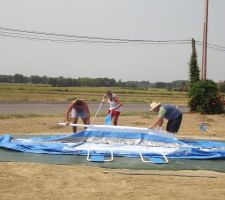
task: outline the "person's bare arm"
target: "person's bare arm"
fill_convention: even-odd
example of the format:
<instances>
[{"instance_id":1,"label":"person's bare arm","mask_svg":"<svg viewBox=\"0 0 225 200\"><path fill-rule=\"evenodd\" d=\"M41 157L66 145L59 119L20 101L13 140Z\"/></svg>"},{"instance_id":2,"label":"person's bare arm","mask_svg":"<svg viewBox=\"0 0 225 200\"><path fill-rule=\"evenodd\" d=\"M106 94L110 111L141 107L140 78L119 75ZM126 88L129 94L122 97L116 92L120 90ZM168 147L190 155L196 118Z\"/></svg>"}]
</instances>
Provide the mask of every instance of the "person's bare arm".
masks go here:
<instances>
[{"instance_id":1,"label":"person's bare arm","mask_svg":"<svg viewBox=\"0 0 225 200\"><path fill-rule=\"evenodd\" d=\"M123 104L119 99L118 97L114 97L114 101L116 102L118 106L113 110L115 110L121 107L122 105L123 107Z\"/></svg>"},{"instance_id":2,"label":"person's bare arm","mask_svg":"<svg viewBox=\"0 0 225 200\"><path fill-rule=\"evenodd\" d=\"M150 129L154 128L158 126L161 127L163 123L163 118L162 117L158 117L157 120L152 124L154 125L149 126Z\"/></svg>"},{"instance_id":3,"label":"person's bare arm","mask_svg":"<svg viewBox=\"0 0 225 200\"><path fill-rule=\"evenodd\" d=\"M104 94L101 102L104 103L105 103L107 96L108 95Z\"/></svg>"},{"instance_id":4,"label":"person's bare arm","mask_svg":"<svg viewBox=\"0 0 225 200\"><path fill-rule=\"evenodd\" d=\"M67 109L65 113L65 120L68 125L69 123L69 114L74 107L74 105L76 101L75 100L71 102Z\"/></svg>"}]
</instances>

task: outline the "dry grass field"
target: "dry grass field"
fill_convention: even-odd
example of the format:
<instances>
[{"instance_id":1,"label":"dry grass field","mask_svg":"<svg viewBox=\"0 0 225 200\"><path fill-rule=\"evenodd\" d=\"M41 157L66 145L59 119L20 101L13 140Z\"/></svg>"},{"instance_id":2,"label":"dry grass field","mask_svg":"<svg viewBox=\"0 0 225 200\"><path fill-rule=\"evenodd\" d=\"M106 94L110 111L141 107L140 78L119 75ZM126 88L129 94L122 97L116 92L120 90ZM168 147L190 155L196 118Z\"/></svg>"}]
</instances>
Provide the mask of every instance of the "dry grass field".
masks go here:
<instances>
[{"instance_id":1,"label":"dry grass field","mask_svg":"<svg viewBox=\"0 0 225 200\"><path fill-rule=\"evenodd\" d=\"M95 101L100 102L105 91L110 88L101 87L53 87L46 85L22 84L0 84L0 94L1 96L0 103L9 102L51 102L55 103L58 102L65 102L69 101L75 97L89 101ZM111 88L116 94L118 94L123 102L148 102L156 100L162 102L169 102L175 104L187 104L188 98L186 92L168 91L165 89L156 89L152 88L146 89L137 89L115 88Z\"/></svg>"},{"instance_id":2,"label":"dry grass field","mask_svg":"<svg viewBox=\"0 0 225 200\"><path fill-rule=\"evenodd\" d=\"M112 170L94 167L84 166L70 166L42 164L26 163L0 162L0 186L1 200L29 200L33 199L60 200L65 199L70 200L74 199L85 200L92 199L96 200L113 199L133 200L140 199L146 200L150 199L155 200L162 199L175 200L182 199L186 200L193 199L216 200L223 200L225 195L225 174L211 171L179 171L125 170ZM34 134L56 134L64 132L70 133L71 127L61 127L56 124L62 121L63 117L59 116L51 117L42 116L44 117L18 118L0 119L1 127L0 134L8 133L33 135ZM181 128L178 137L183 137L213 139L225 139L225 130L224 115L203 116L196 114L185 114ZM143 116L120 116L120 125L124 125L146 127L154 121L154 116L149 117ZM198 128L199 124L203 120L208 123L208 128L217 134L213 136L206 132L200 132ZM96 124L103 122L103 117L97 117Z\"/></svg>"},{"instance_id":3,"label":"dry grass field","mask_svg":"<svg viewBox=\"0 0 225 200\"><path fill-rule=\"evenodd\" d=\"M29 115L21 118L12 118L14 117L6 118L0 118L1 127L0 134L9 133L21 135L28 134L28 135L33 134L52 134L67 133L71 133L71 127L63 127L58 125L59 122L63 122L65 116L44 116L46 115L40 116L35 116L29 117ZM189 114L184 114L182 124L179 132L177 137L194 137L198 138L205 137L216 137L220 139L225 138L225 114L219 115L211 115ZM145 127L147 128L154 120L156 116L154 115L148 115L145 113L137 116L120 116L119 121L119 125L126 126ZM199 124L204 121L207 125L208 129L217 134L214 136L207 132L203 132L199 130ZM95 124L104 124L104 116L100 116L95 119ZM81 123L80 119L77 123ZM166 124L164 122L164 127Z\"/></svg>"},{"instance_id":4,"label":"dry grass field","mask_svg":"<svg viewBox=\"0 0 225 200\"><path fill-rule=\"evenodd\" d=\"M172 171L142 170L115 170L86 166L69 166L61 165L13 162L0 162L0 200L34 200L38 199L47 200L72 200L76 199L83 200L87 200L91 199L98 200L119 200L150 200L166 199L169 200L188 200L192 199L217 200L223 200L225 196L225 173L221 173L210 171L192 170ZM53 88L36 86L36 88L22 85L10 85L6 86L0 85L1 102L57 102L66 101L75 96L86 99L99 101L106 88L98 88L92 93L86 88ZM71 127L64 127L58 126L58 123L63 121L64 117L58 115L48 116L26 115L20 116L1 116L0 121L0 134L4 134L9 133L15 135L44 135L66 133L71 133ZM178 135L179 138L197 138L225 140L225 115L211 115L204 116L197 114L184 114L183 122ZM173 93L167 94L167 91L161 91L152 90L142 91L116 90L121 96L125 102L146 102L150 100L148 99L179 104L187 104L186 94L182 93ZM119 125L133 126L138 127L147 127L154 121L155 116L144 113L133 116L120 116ZM209 132L200 132L199 127L200 122L205 122L210 130L216 134L214 137ZM104 120L104 116L98 116L95 121L95 124L103 124Z\"/></svg>"}]
</instances>

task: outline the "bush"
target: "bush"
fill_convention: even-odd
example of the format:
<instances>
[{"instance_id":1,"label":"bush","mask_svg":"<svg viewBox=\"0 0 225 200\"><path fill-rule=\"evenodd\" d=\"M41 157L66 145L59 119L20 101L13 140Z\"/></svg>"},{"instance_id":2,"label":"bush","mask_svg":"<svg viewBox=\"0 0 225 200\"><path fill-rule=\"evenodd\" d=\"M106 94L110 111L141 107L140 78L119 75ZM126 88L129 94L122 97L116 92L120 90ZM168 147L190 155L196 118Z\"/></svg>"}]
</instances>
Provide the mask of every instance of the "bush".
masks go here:
<instances>
[{"instance_id":1,"label":"bush","mask_svg":"<svg viewBox=\"0 0 225 200\"><path fill-rule=\"evenodd\" d=\"M191 112L192 111L199 112L203 114L220 114L224 112L222 103L219 97L218 93L217 84L210 80L202 80L197 82L193 84L192 85L189 92L190 99L189 104Z\"/></svg>"}]
</instances>

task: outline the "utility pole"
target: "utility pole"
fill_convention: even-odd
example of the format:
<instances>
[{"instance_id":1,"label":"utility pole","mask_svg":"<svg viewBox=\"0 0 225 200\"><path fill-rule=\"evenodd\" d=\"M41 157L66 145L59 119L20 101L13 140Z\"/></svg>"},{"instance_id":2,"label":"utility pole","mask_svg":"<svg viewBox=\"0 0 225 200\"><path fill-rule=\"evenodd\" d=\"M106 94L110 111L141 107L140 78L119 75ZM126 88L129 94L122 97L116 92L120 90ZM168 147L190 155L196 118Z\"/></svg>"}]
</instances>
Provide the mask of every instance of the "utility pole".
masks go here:
<instances>
[{"instance_id":1,"label":"utility pole","mask_svg":"<svg viewBox=\"0 0 225 200\"><path fill-rule=\"evenodd\" d=\"M203 31L203 41L202 58L202 69L201 78L202 80L206 80L207 76L207 44L208 36L207 38L208 32L208 10L209 0L205 0L204 18Z\"/></svg>"}]
</instances>

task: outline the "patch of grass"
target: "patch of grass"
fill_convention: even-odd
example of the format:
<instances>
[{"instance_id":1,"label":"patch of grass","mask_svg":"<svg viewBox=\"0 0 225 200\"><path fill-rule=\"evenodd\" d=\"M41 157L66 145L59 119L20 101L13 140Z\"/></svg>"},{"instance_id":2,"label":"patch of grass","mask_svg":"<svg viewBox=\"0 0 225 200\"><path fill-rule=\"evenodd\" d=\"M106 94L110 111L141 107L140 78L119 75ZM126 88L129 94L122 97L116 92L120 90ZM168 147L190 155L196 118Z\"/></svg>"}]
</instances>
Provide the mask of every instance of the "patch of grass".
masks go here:
<instances>
[{"instance_id":1,"label":"patch of grass","mask_svg":"<svg viewBox=\"0 0 225 200\"><path fill-rule=\"evenodd\" d=\"M89 101L100 101L103 95L109 88L103 87L54 87L47 85L23 84L14 84L0 84L0 92L1 98L0 102L50 102L54 103L61 102L67 102L74 98L83 99ZM150 88L146 90L141 89L123 88L110 88L115 93L119 96L122 102L131 102L144 103L154 101L158 101L162 103L187 104L188 100L187 92L170 91L170 92L164 89L160 89Z\"/></svg>"},{"instance_id":2,"label":"patch of grass","mask_svg":"<svg viewBox=\"0 0 225 200\"><path fill-rule=\"evenodd\" d=\"M26 118L41 117L46 117L46 116L46 115L34 114L8 114L10 115L6 114L8 115L0 115L0 119L11 119L16 118L14 119L22 118ZM48 115L47 116L51 117L52 117L52 115Z\"/></svg>"},{"instance_id":3,"label":"patch of grass","mask_svg":"<svg viewBox=\"0 0 225 200\"><path fill-rule=\"evenodd\" d=\"M122 111L121 116L140 116L144 115L144 112L123 112Z\"/></svg>"},{"instance_id":4,"label":"patch of grass","mask_svg":"<svg viewBox=\"0 0 225 200\"><path fill-rule=\"evenodd\" d=\"M145 125L145 123L143 122L134 122L133 124L137 126Z\"/></svg>"}]
</instances>

